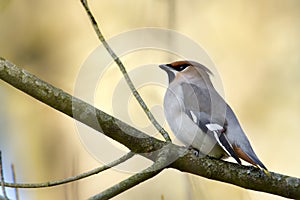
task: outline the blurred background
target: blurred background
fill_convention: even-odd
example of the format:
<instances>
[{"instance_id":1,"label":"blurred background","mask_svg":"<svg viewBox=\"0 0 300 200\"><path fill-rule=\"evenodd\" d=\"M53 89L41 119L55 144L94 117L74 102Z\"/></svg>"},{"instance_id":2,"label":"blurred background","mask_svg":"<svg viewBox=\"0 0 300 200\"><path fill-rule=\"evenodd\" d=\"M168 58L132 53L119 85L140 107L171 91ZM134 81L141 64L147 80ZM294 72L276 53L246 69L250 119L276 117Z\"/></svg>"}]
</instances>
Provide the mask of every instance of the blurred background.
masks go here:
<instances>
[{"instance_id":1,"label":"blurred background","mask_svg":"<svg viewBox=\"0 0 300 200\"><path fill-rule=\"evenodd\" d=\"M225 97L236 113L256 152L267 167L272 171L293 176L300 177L300 157L298 156L300 136L299 132L300 116L300 38L300 2L296 0L281 1L277 0L248 1L244 0L214 1L198 1L160 0L144 1L132 0L128 1L116 0L109 1L91 0L90 6L101 26L102 30L107 38L132 29L143 27L156 27L173 29L187 36L202 46L213 60L222 79ZM86 14L79 1L64 0L59 2L42 0L38 1L28 0L24 1L0 0L0 55L48 82L72 94L78 73L83 62L99 43ZM82 144L73 120L6 84L0 80L0 148L2 154L6 179L11 182L10 164L14 162L18 182L41 182L63 178L83 172L101 165ZM185 174L175 170L168 169L152 179L114 198L117 199L218 199L222 198L243 199L285 199L277 196L247 190L231 185ZM52 188L20 190L21 199L85 199L126 178L132 174L116 170L109 171L78 182ZM144 57L131 55L124 57L124 62L130 71L137 65L172 61L162 56L153 61L156 52ZM128 106L133 120L138 119L137 123L148 123L134 101ZM141 92L147 102L162 102L164 91L157 92L151 96L147 90ZM97 106L109 113L112 111L110 97L107 102ZM122 78L117 71L106 79ZM102 84L102 90L111 90L109 84ZM10 198L14 198L12 190L8 190Z\"/></svg>"}]
</instances>

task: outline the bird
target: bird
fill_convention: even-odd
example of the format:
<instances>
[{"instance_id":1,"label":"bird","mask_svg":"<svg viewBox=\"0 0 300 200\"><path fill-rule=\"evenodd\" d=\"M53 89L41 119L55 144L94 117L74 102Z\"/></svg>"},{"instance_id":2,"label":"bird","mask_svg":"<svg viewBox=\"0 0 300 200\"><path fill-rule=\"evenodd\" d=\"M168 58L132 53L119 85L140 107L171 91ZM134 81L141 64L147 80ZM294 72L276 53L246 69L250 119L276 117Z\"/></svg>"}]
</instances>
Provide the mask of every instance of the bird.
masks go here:
<instances>
[{"instance_id":1,"label":"bird","mask_svg":"<svg viewBox=\"0 0 300 200\"><path fill-rule=\"evenodd\" d=\"M268 170L255 153L248 139L231 107L227 104L223 98L214 87L211 80L213 73L205 66L195 61L184 60L180 60L165 64L160 64L159 67L165 71L168 76L169 84L165 94L163 103L165 118L176 138L186 146L193 150L195 155L207 155L219 159L224 159L232 156L236 162L241 165L241 159L253 165L261 170L269 176Z\"/></svg>"}]
</instances>

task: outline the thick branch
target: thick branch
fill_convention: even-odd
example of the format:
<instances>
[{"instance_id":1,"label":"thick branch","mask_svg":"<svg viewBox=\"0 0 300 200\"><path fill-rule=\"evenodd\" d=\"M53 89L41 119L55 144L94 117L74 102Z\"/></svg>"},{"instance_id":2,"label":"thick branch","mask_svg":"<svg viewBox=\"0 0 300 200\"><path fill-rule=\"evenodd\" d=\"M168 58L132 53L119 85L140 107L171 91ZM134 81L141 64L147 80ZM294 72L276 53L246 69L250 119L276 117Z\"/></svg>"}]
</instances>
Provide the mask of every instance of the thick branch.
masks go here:
<instances>
[{"instance_id":1,"label":"thick branch","mask_svg":"<svg viewBox=\"0 0 300 200\"><path fill-rule=\"evenodd\" d=\"M109 137L121 143L127 147L132 151L136 153L144 153L148 152L148 154L140 154L152 160L154 156L150 152L160 150L166 143L149 136L111 116L49 84L41 80L35 76L24 70L19 68L5 59L0 58L0 78L13 86L46 104L89 126L94 129L102 132ZM208 178L225 182L249 189L271 193L290 198L300 198L300 179L275 173L271 173L271 177L266 176L259 170L252 167L248 167L209 158L196 158L190 153L182 155L182 148L169 143L169 148L171 148L173 153L178 155L178 159L173 162L169 167ZM77 113L82 113L79 115L73 115L73 111Z\"/></svg>"},{"instance_id":2,"label":"thick branch","mask_svg":"<svg viewBox=\"0 0 300 200\"><path fill-rule=\"evenodd\" d=\"M204 158L198 159L193 159L191 155L186 155L186 156L179 158L176 162L172 163L170 167L177 169L181 171L186 172L204 177L211 179L233 184L244 188L278 195L289 198L296 199L300 199L300 179L298 178L280 174L278 173L270 172L270 176L265 175L262 171L254 167L250 166L242 166L234 163L230 163L225 161L213 159Z\"/></svg>"},{"instance_id":3,"label":"thick branch","mask_svg":"<svg viewBox=\"0 0 300 200\"><path fill-rule=\"evenodd\" d=\"M96 108L91 105L80 100L42 80L4 59L0 58L0 78L6 82L53 108L77 120L119 142L127 147L132 151L136 153L144 153L159 149L164 145L164 142L148 136L147 134L143 133L136 129Z\"/></svg>"}]
</instances>

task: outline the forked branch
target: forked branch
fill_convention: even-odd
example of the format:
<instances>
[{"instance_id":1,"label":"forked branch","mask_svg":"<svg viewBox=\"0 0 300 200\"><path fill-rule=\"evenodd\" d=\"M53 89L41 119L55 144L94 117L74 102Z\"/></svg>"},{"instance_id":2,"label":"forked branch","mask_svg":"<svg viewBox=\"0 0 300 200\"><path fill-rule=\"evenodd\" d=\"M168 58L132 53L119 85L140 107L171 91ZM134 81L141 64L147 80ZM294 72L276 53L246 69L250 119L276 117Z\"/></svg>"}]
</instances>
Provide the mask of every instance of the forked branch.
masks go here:
<instances>
[{"instance_id":1,"label":"forked branch","mask_svg":"<svg viewBox=\"0 0 300 200\"><path fill-rule=\"evenodd\" d=\"M124 145L132 151L155 161L155 152L160 151L166 144L171 150L172 154L176 154L179 156L173 162L166 166L185 172L205 177L211 179L229 183L245 188L269 193L279 195L285 197L296 199L300 199L300 179L298 178L272 172L270 177L266 176L258 169L247 166L243 166L219 160L212 159L207 157L197 158L183 148L166 142L161 141L146 134L111 116L61 90L31 74L25 70L18 67L12 63L0 57L0 78L14 87L26 93L34 98L63 113L102 133ZM74 111L83 115L73 116L73 111Z\"/></svg>"}]
</instances>

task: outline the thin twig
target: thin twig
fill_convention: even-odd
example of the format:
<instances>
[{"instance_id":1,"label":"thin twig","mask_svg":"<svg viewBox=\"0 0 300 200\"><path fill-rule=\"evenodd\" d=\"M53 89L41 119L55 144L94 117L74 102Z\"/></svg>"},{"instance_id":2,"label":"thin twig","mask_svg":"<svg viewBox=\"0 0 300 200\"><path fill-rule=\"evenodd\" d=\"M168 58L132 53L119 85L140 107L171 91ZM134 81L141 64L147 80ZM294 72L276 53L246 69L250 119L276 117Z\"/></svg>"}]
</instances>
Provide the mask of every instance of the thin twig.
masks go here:
<instances>
[{"instance_id":1,"label":"thin twig","mask_svg":"<svg viewBox=\"0 0 300 200\"><path fill-rule=\"evenodd\" d=\"M118 195L119 194L139 184L140 183L145 181L153 177L158 174L161 170L162 169L153 171L152 169L153 167L152 166L140 172L135 174L128 178L120 182L113 186L94 196L89 198L89 200L107 200Z\"/></svg>"},{"instance_id":2,"label":"thin twig","mask_svg":"<svg viewBox=\"0 0 300 200\"><path fill-rule=\"evenodd\" d=\"M5 186L4 182L5 184L3 169L2 157L2 153L0 150L0 171L1 185L3 194L5 199L8 199L5 187Z\"/></svg>"},{"instance_id":3,"label":"thin twig","mask_svg":"<svg viewBox=\"0 0 300 200\"><path fill-rule=\"evenodd\" d=\"M101 172L117 165L129 159L134 156L134 153L130 152L120 158L108 164L94 169L84 173L74 176L70 177L60 180L52 181L41 183L31 183L33 184L25 183L5 183L4 185L8 187L21 188L37 188L50 187L64 184L76 181L93 175Z\"/></svg>"},{"instance_id":4,"label":"thin twig","mask_svg":"<svg viewBox=\"0 0 300 200\"><path fill-rule=\"evenodd\" d=\"M137 173L126 179L103 191L100 193L89 198L89 200L107 200L111 198L116 196L121 193L155 176L159 173L165 168L168 163L168 160L172 157L174 152L172 148L170 148L170 145L165 145L157 155L155 160L153 164L149 167L145 169L138 173Z\"/></svg>"},{"instance_id":5,"label":"thin twig","mask_svg":"<svg viewBox=\"0 0 300 200\"><path fill-rule=\"evenodd\" d=\"M161 134L164 138L167 141L171 142L171 139L168 134L162 126L158 123L142 98L136 89L127 72L125 67L119 58L108 44L99 28L99 27L88 5L87 0L81 0L82 5L83 5L88 16L99 39L106 49L111 56L119 67L119 68L123 75L126 81L134 96L146 114L148 118L155 127Z\"/></svg>"},{"instance_id":6,"label":"thin twig","mask_svg":"<svg viewBox=\"0 0 300 200\"><path fill-rule=\"evenodd\" d=\"M11 164L11 168L13 180L13 183L16 184L17 183L16 180L16 174L14 164ZM16 200L17 200L21 199L19 197L19 192L17 186L15 189L15 194Z\"/></svg>"}]
</instances>

